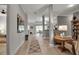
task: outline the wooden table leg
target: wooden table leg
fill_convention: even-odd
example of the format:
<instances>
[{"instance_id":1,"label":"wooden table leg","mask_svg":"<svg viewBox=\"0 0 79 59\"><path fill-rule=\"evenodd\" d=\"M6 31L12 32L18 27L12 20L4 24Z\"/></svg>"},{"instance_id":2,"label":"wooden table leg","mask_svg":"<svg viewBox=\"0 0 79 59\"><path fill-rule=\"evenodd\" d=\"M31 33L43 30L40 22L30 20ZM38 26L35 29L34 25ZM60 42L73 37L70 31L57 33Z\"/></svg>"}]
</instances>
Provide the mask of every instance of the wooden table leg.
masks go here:
<instances>
[{"instance_id":1,"label":"wooden table leg","mask_svg":"<svg viewBox=\"0 0 79 59\"><path fill-rule=\"evenodd\" d=\"M61 43L61 46L57 47L62 51L60 52L64 52L65 51L65 47L64 46L65 42L63 40Z\"/></svg>"},{"instance_id":2,"label":"wooden table leg","mask_svg":"<svg viewBox=\"0 0 79 59\"><path fill-rule=\"evenodd\" d=\"M65 43L63 40L62 45L62 52L65 51L65 45L64 47Z\"/></svg>"},{"instance_id":3,"label":"wooden table leg","mask_svg":"<svg viewBox=\"0 0 79 59\"><path fill-rule=\"evenodd\" d=\"M75 56L76 54L75 47L73 43L72 45L72 51Z\"/></svg>"}]
</instances>

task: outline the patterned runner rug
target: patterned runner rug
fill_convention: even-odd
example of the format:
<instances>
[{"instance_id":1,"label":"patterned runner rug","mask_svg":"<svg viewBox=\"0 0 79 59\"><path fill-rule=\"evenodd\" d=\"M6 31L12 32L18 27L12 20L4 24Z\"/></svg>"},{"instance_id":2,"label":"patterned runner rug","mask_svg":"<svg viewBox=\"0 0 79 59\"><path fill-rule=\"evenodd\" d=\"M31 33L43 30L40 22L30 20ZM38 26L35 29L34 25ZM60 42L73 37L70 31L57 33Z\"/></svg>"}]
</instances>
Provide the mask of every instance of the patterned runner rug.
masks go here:
<instances>
[{"instance_id":1,"label":"patterned runner rug","mask_svg":"<svg viewBox=\"0 0 79 59\"><path fill-rule=\"evenodd\" d=\"M37 55L41 54L41 51L40 46L37 40L35 39L33 39L30 44L28 54Z\"/></svg>"}]
</instances>

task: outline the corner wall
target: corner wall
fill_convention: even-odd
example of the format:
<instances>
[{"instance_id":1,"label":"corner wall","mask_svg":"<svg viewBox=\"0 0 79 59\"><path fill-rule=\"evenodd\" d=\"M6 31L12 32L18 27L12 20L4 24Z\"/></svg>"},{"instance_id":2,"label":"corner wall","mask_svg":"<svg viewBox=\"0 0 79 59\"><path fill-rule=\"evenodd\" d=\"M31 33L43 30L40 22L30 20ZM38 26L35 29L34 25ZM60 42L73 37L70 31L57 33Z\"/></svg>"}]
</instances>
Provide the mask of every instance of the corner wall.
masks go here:
<instances>
[{"instance_id":1,"label":"corner wall","mask_svg":"<svg viewBox=\"0 0 79 59\"><path fill-rule=\"evenodd\" d=\"M53 32L54 25L53 12L53 5L49 5L49 31L50 43L49 42L50 46L54 47L54 38L53 40L54 34L54 30Z\"/></svg>"},{"instance_id":2,"label":"corner wall","mask_svg":"<svg viewBox=\"0 0 79 59\"><path fill-rule=\"evenodd\" d=\"M7 37L8 43L7 41L8 45L8 49L7 47L8 53L9 54L15 54L19 47L24 43L25 39L25 32L19 33L17 33L17 14L19 14L25 22L26 18L25 15L23 11L19 6L20 5L14 4L15 5L11 4L9 5L8 6L7 19Z\"/></svg>"},{"instance_id":3,"label":"corner wall","mask_svg":"<svg viewBox=\"0 0 79 59\"><path fill-rule=\"evenodd\" d=\"M67 25L67 30L65 35L67 36L71 36L72 35L71 32L72 32L71 27L71 22L73 15L70 15L66 16L59 16L57 17L58 23L58 25Z\"/></svg>"}]
</instances>

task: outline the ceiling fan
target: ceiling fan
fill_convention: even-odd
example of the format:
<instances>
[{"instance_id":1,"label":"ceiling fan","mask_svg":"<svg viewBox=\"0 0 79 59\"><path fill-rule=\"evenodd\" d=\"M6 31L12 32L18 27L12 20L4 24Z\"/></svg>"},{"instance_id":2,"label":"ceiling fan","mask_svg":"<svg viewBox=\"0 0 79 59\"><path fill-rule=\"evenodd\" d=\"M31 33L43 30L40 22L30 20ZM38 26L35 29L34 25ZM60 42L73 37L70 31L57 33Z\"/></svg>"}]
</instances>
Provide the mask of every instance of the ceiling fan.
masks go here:
<instances>
[{"instance_id":1,"label":"ceiling fan","mask_svg":"<svg viewBox=\"0 0 79 59\"><path fill-rule=\"evenodd\" d=\"M1 10L0 11L1 14L6 14L6 10L3 9Z\"/></svg>"}]
</instances>

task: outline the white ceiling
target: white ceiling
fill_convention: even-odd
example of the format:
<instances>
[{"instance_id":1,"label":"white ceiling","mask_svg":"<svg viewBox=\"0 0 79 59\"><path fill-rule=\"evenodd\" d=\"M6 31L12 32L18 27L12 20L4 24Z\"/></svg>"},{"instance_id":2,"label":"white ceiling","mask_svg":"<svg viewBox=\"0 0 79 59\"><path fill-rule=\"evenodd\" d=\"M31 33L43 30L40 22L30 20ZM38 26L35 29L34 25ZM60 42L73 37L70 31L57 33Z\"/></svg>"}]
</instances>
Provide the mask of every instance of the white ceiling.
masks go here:
<instances>
[{"instance_id":1,"label":"white ceiling","mask_svg":"<svg viewBox=\"0 0 79 59\"><path fill-rule=\"evenodd\" d=\"M46 5L44 4L22 4L21 6L23 9L25 13L30 14L35 12L44 6Z\"/></svg>"},{"instance_id":2,"label":"white ceiling","mask_svg":"<svg viewBox=\"0 0 79 59\"><path fill-rule=\"evenodd\" d=\"M67 8L68 4L54 4L53 7L53 13L54 15L58 15L62 12L68 8L68 6Z\"/></svg>"},{"instance_id":3,"label":"white ceiling","mask_svg":"<svg viewBox=\"0 0 79 59\"><path fill-rule=\"evenodd\" d=\"M3 10L7 11L7 5L0 5L0 16L6 16L6 14L2 14L1 11Z\"/></svg>"},{"instance_id":4,"label":"white ceiling","mask_svg":"<svg viewBox=\"0 0 79 59\"><path fill-rule=\"evenodd\" d=\"M7 9L7 5L0 5L0 10L5 9Z\"/></svg>"},{"instance_id":5,"label":"white ceiling","mask_svg":"<svg viewBox=\"0 0 79 59\"><path fill-rule=\"evenodd\" d=\"M79 11L79 4L75 4L73 7L67 8L60 13L59 15L67 15L65 16L73 14L75 12Z\"/></svg>"},{"instance_id":6,"label":"white ceiling","mask_svg":"<svg viewBox=\"0 0 79 59\"><path fill-rule=\"evenodd\" d=\"M35 13L41 14L45 12L45 14L48 14L49 13L49 9L45 9L48 7L45 7L49 5L47 4L22 4L21 6L23 9L25 13L30 14L37 14ZM62 12L63 14L64 14L67 12L72 12L68 10L72 9L72 11L75 6L70 8L68 8L68 5L70 4L53 4L53 9L52 12L53 10L53 15L57 15L55 16L60 15L61 15ZM65 13L64 13L63 12L65 12ZM66 10L67 10L67 11L66 11Z\"/></svg>"},{"instance_id":7,"label":"white ceiling","mask_svg":"<svg viewBox=\"0 0 79 59\"><path fill-rule=\"evenodd\" d=\"M22 4L20 5L23 9L24 11L28 16L28 20L29 18L28 22L32 22L39 21L41 21L37 19L39 18L39 19L41 18L37 16L43 12L41 11L45 12L43 10L47 7L46 4ZM44 7L44 8L43 9L43 7Z\"/></svg>"},{"instance_id":8,"label":"white ceiling","mask_svg":"<svg viewBox=\"0 0 79 59\"><path fill-rule=\"evenodd\" d=\"M36 20L37 22L37 17L35 20L35 16L36 18L38 14L41 14L42 17L42 14L49 15L49 11L48 4L22 4L21 6L26 14L32 14L31 17L31 19L29 19L31 22ZM53 16L60 16L72 14L73 12L79 10L79 9L78 5L76 5L72 7L69 8L68 5L70 4L53 4L53 10L52 8ZM32 18L33 18L33 19L32 20Z\"/></svg>"}]
</instances>

